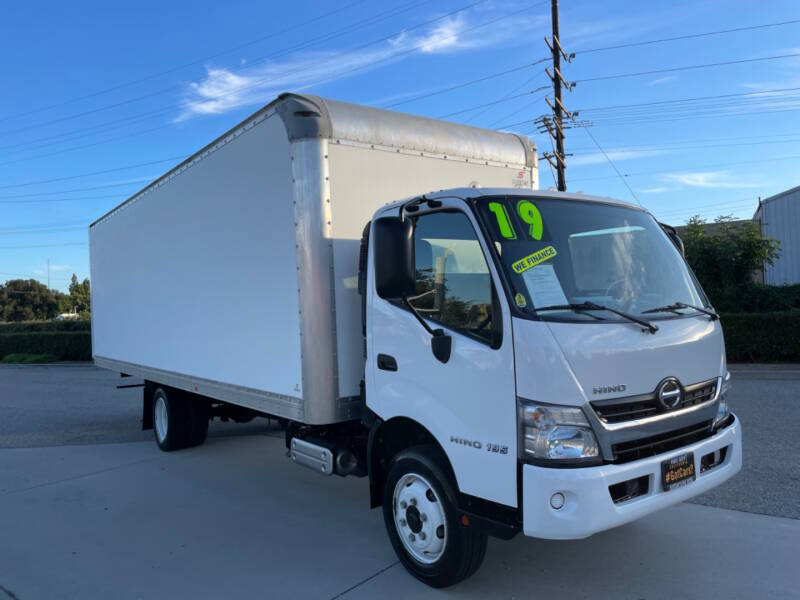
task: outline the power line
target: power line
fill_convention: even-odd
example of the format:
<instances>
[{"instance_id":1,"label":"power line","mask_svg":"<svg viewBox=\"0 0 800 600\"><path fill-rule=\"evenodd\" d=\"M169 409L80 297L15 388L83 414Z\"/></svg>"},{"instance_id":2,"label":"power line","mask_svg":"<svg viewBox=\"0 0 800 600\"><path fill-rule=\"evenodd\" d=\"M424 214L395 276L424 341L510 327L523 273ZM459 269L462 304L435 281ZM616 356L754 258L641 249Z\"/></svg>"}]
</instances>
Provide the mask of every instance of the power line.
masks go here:
<instances>
[{"instance_id":1,"label":"power line","mask_svg":"<svg viewBox=\"0 0 800 600\"><path fill-rule=\"evenodd\" d=\"M766 61L789 58L800 57L800 53L788 54L754 58L693 65L630 73L617 74L579 79L575 80L578 83L592 82L656 74L692 70L722 66Z\"/></svg>"},{"instance_id":2,"label":"power line","mask_svg":"<svg viewBox=\"0 0 800 600\"><path fill-rule=\"evenodd\" d=\"M300 28L305 28L310 24L327 18L365 2L365 0L357 0L316 17L308 19L294 25L272 33L237 45L211 55L205 56L199 59L162 71L81 96L72 98L55 104L0 118L0 122L23 117L108 93L141 83L194 66L266 40L285 34Z\"/></svg>"},{"instance_id":3,"label":"power line","mask_svg":"<svg viewBox=\"0 0 800 600\"><path fill-rule=\"evenodd\" d=\"M102 140L80 146L63 149L43 154L20 158L0 163L0 166L4 166L17 163L40 159L97 146L104 144L142 135L170 127L173 124L167 124L144 130Z\"/></svg>"},{"instance_id":4,"label":"power line","mask_svg":"<svg viewBox=\"0 0 800 600\"><path fill-rule=\"evenodd\" d=\"M633 144L619 143L615 146L611 146L610 150L646 147L665 147L682 144L692 143L717 142L735 140L758 140L766 138L800 136L800 132L795 133L777 134L773 134L753 136L734 136L715 138L696 138L689 140L679 140L667 142L659 142L658 144L650 143ZM585 150L594 150L591 146L573 148L578 153ZM775 140L775 143L782 143L781 140ZM753 142L757 144L763 142Z\"/></svg>"},{"instance_id":5,"label":"power line","mask_svg":"<svg viewBox=\"0 0 800 600\"><path fill-rule=\"evenodd\" d=\"M459 84L440 89L435 91L417 96L412 98L386 105L384 108L392 108L406 104L466 87L471 85L489 80L511 73L526 69L548 60L548 58L543 59L491 74Z\"/></svg>"},{"instance_id":6,"label":"power line","mask_svg":"<svg viewBox=\"0 0 800 600\"><path fill-rule=\"evenodd\" d=\"M671 117L700 114L739 114L743 111L747 112L760 111L772 111L784 108L800 108L800 95L783 94L766 97L733 98L701 103L690 102L669 104L656 107L643 107L627 109L595 110L590 110L580 113L584 116L590 115L592 121L601 119L605 121L660 116Z\"/></svg>"},{"instance_id":7,"label":"power line","mask_svg":"<svg viewBox=\"0 0 800 600\"><path fill-rule=\"evenodd\" d=\"M107 110L173 91L181 86L171 86L160 90L136 97L104 106L14 130L0 131L0 136L8 135L25 131ZM442 20L462 12L488 0L478 0L469 4L438 17L398 31L394 33L350 49L351 52L359 50L394 38L399 35ZM270 81L273 77L267 77L245 85L230 89L227 93L218 95L214 98L223 97L260 86ZM321 64L336 62L337 58L332 59L303 68L292 71L283 75L292 75L312 68L316 68ZM360 68L367 68L384 61L379 60ZM507 18L533 7L529 7L502 18ZM354 30L354 26L350 26L343 34ZM230 69L233 71L240 70L245 67ZM326 39L331 39L339 34L333 36L328 35ZM417 48L412 48L411 52L419 50ZM351 72L357 69L352 69L343 73ZM467 31L463 29L459 34ZM296 45L291 50L297 49ZM397 55L393 55L389 58L393 58ZM456 36L447 36L451 38Z\"/></svg>"},{"instance_id":8,"label":"power line","mask_svg":"<svg viewBox=\"0 0 800 600\"><path fill-rule=\"evenodd\" d=\"M34 160L100 145L166 128L171 125L167 124L140 132L136 132L103 140L82 146L64 149L45 154L0 163L1 166L29 160ZM454 39L467 32L481 28L530 10L544 3L540 2L505 15L462 30L455 34L438 38L438 42ZM371 68L378 64L409 54L420 51L420 48L416 46L405 51L393 54L368 64L355 67L337 74L332 80L360 70ZM487 0L479 0L469 5L399 32L376 41L357 47L359 49L394 37L399 33L406 32L443 19L468 9ZM248 85L234 88L223 94L219 94L216 98L224 97L250 88L257 87L268 81L269 77ZM317 83L320 84L325 83L325 80Z\"/></svg>"},{"instance_id":9,"label":"power line","mask_svg":"<svg viewBox=\"0 0 800 600\"><path fill-rule=\"evenodd\" d=\"M0 250L19 249L46 248L54 247L77 246L85 246L89 245L85 242L65 242L63 243L48 244L28 245L6 246L0 246Z\"/></svg>"},{"instance_id":10,"label":"power line","mask_svg":"<svg viewBox=\"0 0 800 600\"><path fill-rule=\"evenodd\" d=\"M88 200L105 199L114 199L120 202L129 196L120 196L116 195L114 196L89 196L85 197L37 199L21 200L6 200L0 199L0 204L32 204L66 202L80 202Z\"/></svg>"},{"instance_id":11,"label":"power line","mask_svg":"<svg viewBox=\"0 0 800 600\"><path fill-rule=\"evenodd\" d=\"M178 160L184 160L186 156L182 155L174 157L119 167L75 175L61 177L42 180L31 181L23 183L15 184L0 185L0 189L4 189L24 187L69 180L127 170Z\"/></svg>"},{"instance_id":12,"label":"power line","mask_svg":"<svg viewBox=\"0 0 800 600\"><path fill-rule=\"evenodd\" d=\"M473 106L469 108L456 111L435 117L438 119L442 119L472 111L480 108L492 106L509 101L523 97L526 97L548 88L546 87L542 87L513 96L503 98Z\"/></svg>"},{"instance_id":13,"label":"power line","mask_svg":"<svg viewBox=\"0 0 800 600\"><path fill-rule=\"evenodd\" d=\"M16 143L0 146L0 150L10 150L26 146L31 146L17 151L24 152L52 146L102 133L130 125L140 123L164 115L180 112L181 108L174 106L149 111L107 121L93 125L85 126L65 132ZM35 146L38 142L51 142L43 145Z\"/></svg>"},{"instance_id":14,"label":"power line","mask_svg":"<svg viewBox=\"0 0 800 600\"><path fill-rule=\"evenodd\" d=\"M705 96L698 96L686 98L675 99L638 103L582 108L577 109L582 113L594 111L627 108L633 108L647 106L652 106L693 101L702 101L737 97L760 96L782 92L796 91L800 90L800 87L791 87L787 88L778 88L754 92L735 93Z\"/></svg>"},{"instance_id":15,"label":"power line","mask_svg":"<svg viewBox=\"0 0 800 600\"><path fill-rule=\"evenodd\" d=\"M145 182L152 181L151 177L141 178L125 182L113 183L95 186L65 190L31 193L33 194L21 194L0 196L0 200L36 197L50 195L67 194L75 192L88 191L117 187L121 187L129 185L137 185Z\"/></svg>"},{"instance_id":16,"label":"power line","mask_svg":"<svg viewBox=\"0 0 800 600\"><path fill-rule=\"evenodd\" d=\"M0 132L0 136L8 135L52 124L69 120L115 108L167 93L180 88L178 84L149 93L78 113L13 130ZM420 2L415 0L405 5L405 9L398 11L394 9L380 13L375 17L361 21L342 29L335 33L328 33L303 44L292 46L271 55L267 58L283 55L295 50L307 47L320 40L326 41L357 30L364 23L371 24L377 20L394 16L405 10L409 10L417 6L407 6ZM252 67L252 64L230 69L236 71ZM470 6L487 1L479 0Z\"/></svg>"},{"instance_id":17,"label":"power line","mask_svg":"<svg viewBox=\"0 0 800 600\"><path fill-rule=\"evenodd\" d=\"M508 98L514 95L527 86L535 79L546 73L541 71L528 78L520 85L516 86L507 93L503 98ZM465 124L469 124L487 112L492 107L486 107L461 122ZM533 106L535 102L528 103L524 106ZM516 114L520 111L516 111L512 114ZM487 126L491 128L491 125Z\"/></svg>"},{"instance_id":18,"label":"power line","mask_svg":"<svg viewBox=\"0 0 800 600\"><path fill-rule=\"evenodd\" d=\"M34 160L64 153L96 146L126 138L147 133L168 127L168 124L155 128L112 138L77 147L64 149L46 154L0 163L1 166L29 160ZM490 20L460 31L459 33L438 38L439 42L455 38L469 31L475 30L514 16L532 9L541 4L540 2L497 18ZM396 53L366 65L363 65L338 73L333 79L361 70L373 67L377 64L396 59L401 56L420 51L420 47L414 47L403 52ZM468 9L487 0L479 0L469 5L399 32L401 33L418 28L443 19ZM217 98L227 96L251 88L260 86L270 78L266 78L245 86L234 88L223 94L219 94ZM395 34L361 46L356 49L362 48L396 36Z\"/></svg>"},{"instance_id":19,"label":"power line","mask_svg":"<svg viewBox=\"0 0 800 600\"><path fill-rule=\"evenodd\" d=\"M699 205L689 208L680 209L663 212L659 211L658 215L668 218L678 218L685 215L698 214L702 212L723 212L743 210L751 207L753 208L757 207L757 199L755 197L745 202L726 203L713 207L705 205Z\"/></svg>"},{"instance_id":20,"label":"power line","mask_svg":"<svg viewBox=\"0 0 800 600\"><path fill-rule=\"evenodd\" d=\"M0 231L0 236L15 235L26 235L47 234L78 231L88 231L88 223L80 226L75 226L55 228L40 228L42 229L33 228L26 230L7 231L5 230Z\"/></svg>"},{"instance_id":21,"label":"power line","mask_svg":"<svg viewBox=\"0 0 800 600\"><path fill-rule=\"evenodd\" d=\"M599 119L592 119L593 125L622 125L647 124L690 120L718 118L743 117L754 116L761 118L765 115L769 115L789 112L793 113L797 112L798 108L789 108L787 109L765 110L752 110L733 112L701 112L687 113L661 118L654 115L644 116L637 118L623 117Z\"/></svg>"},{"instance_id":22,"label":"power line","mask_svg":"<svg viewBox=\"0 0 800 600\"><path fill-rule=\"evenodd\" d=\"M644 147L633 145L629 146L607 147L608 152L623 152L660 153L666 150L684 150L697 149L726 148L743 146L770 145L786 143L800 143L800 138L794 139L758 141L718 144L694 145L669 145L657 146L655 145ZM577 151L572 154L577 156L593 154L587 151Z\"/></svg>"},{"instance_id":23,"label":"power line","mask_svg":"<svg viewBox=\"0 0 800 600\"><path fill-rule=\"evenodd\" d=\"M664 117L659 117L663 112L656 112L649 115L619 116L610 116L606 117L600 116L591 118L592 124L624 124L647 123L665 122L697 119L737 117L755 115L776 114L786 112L795 112L798 108L788 108L786 109L764 110L753 110L734 112L724 112L720 113L715 111L686 113ZM508 124L495 128L499 130L508 130L531 125L531 119ZM702 107L687 107L683 110L700 110ZM579 110L580 114L586 114Z\"/></svg>"},{"instance_id":24,"label":"power line","mask_svg":"<svg viewBox=\"0 0 800 600\"><path fill-rule=\"evenodd\" d=\"M509 113L505 114L502 118L496 119L491 123L485 126L488 128L494 128L496 123L501 122L519 113L530 109L546 95L542 95L538 97L516 109ZM528 122L532 123L532 120Z\"/></svg>"},{"instance_id":25,"label":"power line","mask_svg":"<svg viewBox=\"0 0 800 600\"><path fill-rule=\"evenodd\" d=\"M762 159L758 159L711 164L700 165L692 164L685 167L673 169L631 173L625 173L623 177L634 177L647 175L669 173L685 171L688 169L695 170L699 169L732 166L743 164L765 163L786 160L795 160L800 159L800 155L793 155L789 156L780 156ZM576 179L573 181L584 181L608 179L613 177L588 177Z\"/></svg>"},{"instance_id":26,"label":"power line","mask_svg":"<svg viewBox=\"0 0 800 600\"><path fill-rule=\"evenodd\" d=\"M614 163L596 139L593 135L588 128L584 128L585 131L596 145L618 176L622 181L638 204L641 206L642 204L636 194L628 183L626 179L622 175Z\"/></svg>"},{"instance_id":27,"label":"power line","mask_svg":"<svg viewBox=\"0 0 800 600\"><path fill-rule=\"evenodd\" d=\"M4 227L0 228L0 233L17 231L31 229L39 229L51 227L64 227L82 225L89 225L84 218L80 220L76 220L52 223L39 223L31 225L21 225L10 227Z\"/></svg>"},{"instance_id":28,"label":"power line","mask_svg":"<svg viewBox=\"0 0 800 600\"><path fill-rule=\"evenodd\" d=\"M800 19L750 26L712 31L643 41L608 46L581 50L576 51L576 54L584 54L603 51L627 48L682 40L706 37L710 36L775 27L800 23Z\"/></svg>"},{"instance_id":29,"label":"power line","mask_svg":"<svg viewBox=\"0 0 800 600\"><path fill-rule=\"evenodd\" d=\"M701 208L707 208L732 205L733 204L739 205L745 202L753 202L758 200L758 196L750 196L719 202L704 203L695 205L689 208L672 208L666 211L666 213L684 212L687 210L693 210Z\"/></svg>"}]
</instances>

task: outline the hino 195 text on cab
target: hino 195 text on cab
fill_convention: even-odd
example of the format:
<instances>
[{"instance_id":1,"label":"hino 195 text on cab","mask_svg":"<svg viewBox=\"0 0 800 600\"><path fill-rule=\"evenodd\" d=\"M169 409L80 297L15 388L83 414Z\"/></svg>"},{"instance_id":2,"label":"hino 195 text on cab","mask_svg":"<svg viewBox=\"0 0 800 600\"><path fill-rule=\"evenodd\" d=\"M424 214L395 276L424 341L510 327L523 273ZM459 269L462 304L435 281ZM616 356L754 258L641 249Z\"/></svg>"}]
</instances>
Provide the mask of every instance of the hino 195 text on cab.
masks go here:
<instances>
[{"instance_id":1,"label":"hino 195 text on cab","mask_svg":"<svg viewBox=\"0 0 800 600\"><path fill-rule=\"evenodd\" d=\"M536 147L525 137L301 95L284 94L90 225L93 353L96 364L144 379L143 428L153 428L160 449L170 451L203 443L211 417L245 420L267 415L284 424L288 459L325 475L369 477L370 506L382 508L390 543L407 570L430 586L447 586L472 575L483 561L488 535L508 539L517 534L548 539L582 538L631 521L704 492L732 477L741 467L741 427L725 402L729 383L721 322L683 257L679 236L638 205L588 195L538 191Z\"/></svg>"}]
</instances>

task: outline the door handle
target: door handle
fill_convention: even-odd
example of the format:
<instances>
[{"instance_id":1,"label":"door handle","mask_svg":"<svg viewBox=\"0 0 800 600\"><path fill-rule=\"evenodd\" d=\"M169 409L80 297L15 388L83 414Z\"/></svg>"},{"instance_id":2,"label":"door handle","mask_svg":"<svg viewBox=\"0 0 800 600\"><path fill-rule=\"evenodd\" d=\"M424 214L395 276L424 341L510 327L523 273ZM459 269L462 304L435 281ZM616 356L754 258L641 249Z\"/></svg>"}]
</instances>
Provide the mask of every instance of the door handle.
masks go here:
<instances>
[{"instance_id":1,"label":"door handle","mask_svg":"<svg viewBox=\"0 0 800 600\"><path fill-rule=\"evenodd\" d=\"M392 356L385 354L378 354L377 359L377 365L380 370L394 371L398 370L396 359Z\"/></svg>"}]
</instances>

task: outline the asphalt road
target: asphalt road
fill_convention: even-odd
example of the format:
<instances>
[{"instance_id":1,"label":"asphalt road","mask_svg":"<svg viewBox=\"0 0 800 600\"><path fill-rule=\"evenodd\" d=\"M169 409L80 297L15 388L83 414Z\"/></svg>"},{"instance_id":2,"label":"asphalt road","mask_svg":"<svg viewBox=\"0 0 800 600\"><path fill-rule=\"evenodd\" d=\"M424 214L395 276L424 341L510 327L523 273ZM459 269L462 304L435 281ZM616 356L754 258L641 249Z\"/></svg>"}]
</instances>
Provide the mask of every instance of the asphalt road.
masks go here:
<instances>
[{"instance_id":1,"label":"asphalt road","mask_svg":"<svg viewBox=\"0 0 800 600\"><path fill-rule=\"evenodd\" d=\"M145 441L153 441L153 431L141 431L142 388L117 389L116 385L130 385L142 382L134 378L121 378L117 373L95 367L87 363L62 363L53 365L0 365L0 448L12 448ZM267 419L257 419L247 424L224 423L216 419L209 426L209 436L258 434L268 429Z\"/></svg>"},{"instance_id":2,"label":"asphalt road","mask_svg":"<svg viewBox=\"0 0 800 600\"><path fill-rule=\"evenodd\" d=\"M36 447L76 444L116 443L152 440L152 431L141 431L141 388L116 389L116 385L136 383L135 379L120 379L118 374L85 364L63 364L48 366L0 366L0 448ZM734 380L729 403L742 421L744 462L741 473L725 484L695 499L697 503L755 513L800 519L800 391L800 365L789 367L761 367L731 366ZM258 419L248 424L224 423L214 420L209 429L210 437L237 435L278 435L265 419Z\"/></svg>"},{"instance_id":3,"label":"asphalt road","mask_svg":"<svg viewBox=\"0 0 800 600\"><path fill-rule=\"evenodd\" d=\"M84 365L0 367L0 598L229 598L534 598L797 598L800 580L796 559L800 544L800 487L797 433L800 369L735 369L731 403L744 424L744 470L731 481L697 500L705 505L684 503L623 527L579 541L556 542L517 537L509 543L491 539L483 568L471 579L445 591L424 588L399 566L388 542L379 510L368 510L365 479L323 478L286 460L280 433L261 419L247 425L215 424L205 446L169 454L158 452L149 432L139 432L140 389L115 390L119 377Z\"/></svg>"}]
</instances>

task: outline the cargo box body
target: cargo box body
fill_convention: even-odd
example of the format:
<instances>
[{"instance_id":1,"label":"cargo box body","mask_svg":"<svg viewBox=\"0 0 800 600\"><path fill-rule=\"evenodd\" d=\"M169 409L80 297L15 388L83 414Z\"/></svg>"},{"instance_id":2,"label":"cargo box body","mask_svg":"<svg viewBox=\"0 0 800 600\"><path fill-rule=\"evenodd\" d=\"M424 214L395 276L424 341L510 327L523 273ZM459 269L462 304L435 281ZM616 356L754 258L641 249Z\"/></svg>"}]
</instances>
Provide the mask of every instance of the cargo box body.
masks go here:
<instances>
[{"instance_id":1,"label":"cargo box body","mask_svg":"<svg viewBox=\"0 0 800 600\"><path fill-rule=\"evenodd\" d=\"M373 212L385 203L445 188L470 186L537 188L536 149L522 137L306 96L286 94L271 103L92 224L90 231L93 356L98 365L303 423L325 424L358 418L361 408L359 385L364 373L360 302L357 287L359 239Z\"/></svg>"}]
</instances>

